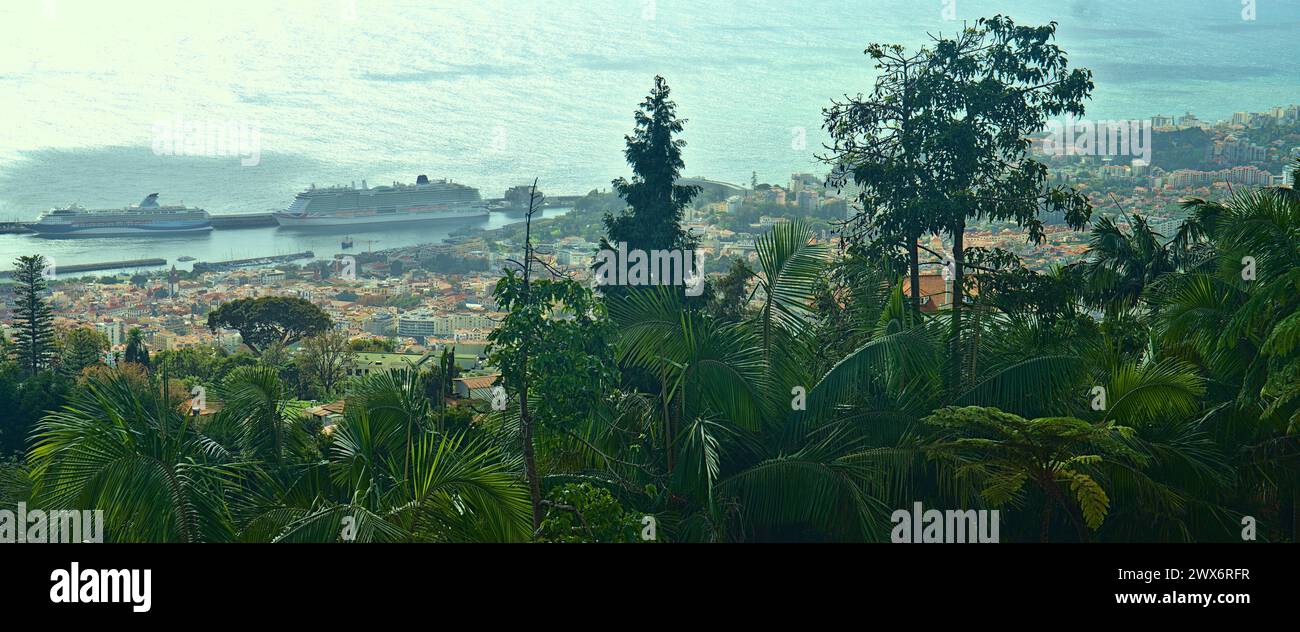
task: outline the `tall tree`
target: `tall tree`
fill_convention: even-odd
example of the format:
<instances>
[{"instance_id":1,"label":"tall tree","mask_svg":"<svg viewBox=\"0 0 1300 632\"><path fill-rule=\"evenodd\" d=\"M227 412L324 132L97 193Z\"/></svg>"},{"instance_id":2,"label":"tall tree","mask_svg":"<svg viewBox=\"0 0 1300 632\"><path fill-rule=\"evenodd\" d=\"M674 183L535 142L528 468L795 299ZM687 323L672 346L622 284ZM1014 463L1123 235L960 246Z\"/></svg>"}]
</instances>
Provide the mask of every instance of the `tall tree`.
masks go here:
<instances>
[{"instance_id":1,"label":"tall tree","mask_svg":"<svg viewBox=\"0 0 1300 632\"><path fill-rule=\"evenodd\" d=\"M665 250L691 247L691 242L681 226L684 208L701 192L700 187L676 185L684 165L682 150L687 143L674 137L681 133L687 120L677 118L676 105L670 98L670 90L663 77L656 75L654 87L635 114L636 124L634 132L626 137L625 157L634 172L631 180L620 178L613 181L614 188L630 207L617 217L607 214L604 219L610 243L627 242L629 250Z\"/></svg>"},{"instance_id":2,"label":"tall tree","mask_svg":"<svg viewBox=\"0 0 1300 632\"><path fill-rule=\"evenodd\" d=\"M842 189L851 182L862 188L857 197L862 209L845 225L846 236L855 243L869 239L888 247L903 246L907 252L913 310L919 312L921 307L919 239L924 235L938 230L934 216L934 165L924 159L926 135L934 130L932 95L920 93L930 86L924 80L931 64L931 51L924 48L910 53L900 45L873 44L866 49L879 72L870 97L858 96L837 101L823 111L826 129L832 139L831 154L823 159L833 165L828 184Z\"/></svg>"},{"instance_id":3,"label":"tall tree","mask_svg":"<svg viewBox=\"0 0 1300 632\"><path fill-rule=\"evenodd\" d=\"M727 272L714 286L710 296L709 313L720 320L731 321L740 321L745 315L745 308L751 296L749 285L755 274L746 261L741 258L734 258Z\"/></svg>"},{"instance_id":4,"label":"tall tree","mask_svg":"<svg viewBox=\"0 0 1300 632\"><path fill-rule=\"evenodd\" d=\"M1046 129L1050 117L1062 115L1081 116L1093 87L1090 70L1070 68L1065 52L1054 43L1056 23L1035 27L1018 25L1004 15L981 19L954 38L937 38L916 93L929 113L924 138L919 142L920 154L933 170L932 193L926 200L934 205L935 223L943 228L951 241L952 303L950 350L950 390L962 389L962 314L965 298L966 258L964 236L968 220L1011 221L1027 229L1028 240L1038 245L1045 237L1041 212L1062 212L1069 227L1081 229L1090 218L1091 207L1085 196L1071 188L1047 186L1047 167L1030 156L1031 135Z\"/></svg>"},{"instance_id":5,"label":"tall tree","mask_svg":"<svg viewBox=\"0 0 1300 632\"><path fill-rule=\"evenodd\" d=\"M48 366L54 345L53 317L51 308L43 296L48 284L43 274L46 267L46 260L40 255L19 256L15 261L14 278L16 282L14 320L15 326L14 345L16 358L21 368L28 374L34 374Z\"/></svg>"},{"instance_id":6,"label":"tall tree","mask_svg":"<svg viewBox=\"0 0 1300 632\"><path fill-rule=\"evenodd\" d=\"M606 395L616 375L610 350L612 331L601 307L590 290L577 281L565 278L534 280L532 271L546 266L535 256L531 242L531 220L541 201L534 184L526 217L525 260L517 263L522 273L509 268L493 290L497 305L508 313L489 337L489 358L501 370L500 385L517 399L521 445L532 510L534 532L541 527L544 514L535 439L540 426L578 419L584 406Z\"/></svg>"}]
</instances>

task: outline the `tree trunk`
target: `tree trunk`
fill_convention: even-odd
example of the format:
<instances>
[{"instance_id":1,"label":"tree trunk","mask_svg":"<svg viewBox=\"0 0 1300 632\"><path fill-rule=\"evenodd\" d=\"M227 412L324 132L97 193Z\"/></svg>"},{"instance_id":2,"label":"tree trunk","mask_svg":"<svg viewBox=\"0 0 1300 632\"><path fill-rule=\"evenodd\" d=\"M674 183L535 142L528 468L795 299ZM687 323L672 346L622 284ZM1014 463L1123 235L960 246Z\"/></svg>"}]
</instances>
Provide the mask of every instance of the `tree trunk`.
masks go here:
<instances>
[{"instance_id":1,"label":"tree trunk","mask_svg":"<svg viewBox=\"0 0 1300 632\"><path fill-rule=\"evenodd\" d=\"M1055 498L1049 495L1046 499L1040 529L1040 543L1049 543L1050 526L1053 508L1055 503Z\"/></svg>"},{"instance_id":2,"label":"tree trunk","mask_svg":"<svg viewBox=\"0 0 1300 632\"><path fill-rule=\"evenodd\" d=\"M527 380L520 394L520 418L525 470L529 489L533 520L534 533L540 528L542 520L542 500L538 475L535 460L533 440L533 426L531 416L528 410L527 393Z\"/></svg>"},{"instance_id":3,"label":"tree trunk","mask_svg":"<svg viewBox=\"0 0 1300 632\"><path fill-rule=\"evenodd\" d=\"M910 268L911 300L914 314L919 322L919 315L921 311L921 300L918 238L914 236L909 239L908 245Z\"/></svg>"},{"instance_id":4,"label":"tree trunk","mask_svg":"<svg viewBox=\"0 0 1300 632\"><path fill-rule=\"evenodd\" d=\"M534 453L533 434L533 423L528 408L529 385L528 374L529 351L531 340L531 335L521 342L521 362L520 417L522 448L524 456L526 477L529 487L532 510L534 535L540 529L542 518L542 500ZM536 179L530 191L530 200L526 218L526 225L523 282L524 305L531 305L531 272L533 252L531 245L531 220L535 212L538 200L537 191Z\"/></svg>"},{"instance_id":5,"label":"tree trunk","mask_svg":"<svg viewBox=\"0 0 1300 632\"><path fill-rule=\"evenodd\" d=\"M962 370L961 325L963 298L964 229L965 225L964 220L959 220L954 227L952 236L953 240L952 307L952 326L950 354L950 368L951 372L950 385L954 396L960 393L962 381Z\"/></svg>"},{"instance_id":6,"label":"tree trunk","mask_svg":"<svg viewBox=\"0 0 1300 632\"><path fill-rule=\"evenodd\" d=\"M671 411L672 411L671 403L666 397L662 397L664 402L663 409L666 462L667 468L667 472L671 475L674 469L675 462L673 448L674 437ZM661 381L661 393L665 394L669 391L666 382Z\"/></svg>"},{"instance_id":7,"label":"tree trunk","mask_svg":"<svg viewBox=\"0 0 1300 632\"><path fill-rule=\"evenodd\" d=\"M1292 543L1300 543L1300 473L1293 476L1292 483L1292 535ZM1300 177L1300 169L1297 169L1297 176Z\"/></svg>"}]
</instances>

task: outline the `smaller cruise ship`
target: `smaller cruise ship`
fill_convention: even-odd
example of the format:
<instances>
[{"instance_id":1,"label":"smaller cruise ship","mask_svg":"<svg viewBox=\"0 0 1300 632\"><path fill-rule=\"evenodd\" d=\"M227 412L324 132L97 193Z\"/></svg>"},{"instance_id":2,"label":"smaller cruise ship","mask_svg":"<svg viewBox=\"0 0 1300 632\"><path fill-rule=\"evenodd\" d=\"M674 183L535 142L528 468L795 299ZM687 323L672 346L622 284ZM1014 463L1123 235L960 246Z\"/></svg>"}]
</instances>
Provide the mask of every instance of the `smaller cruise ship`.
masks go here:
<instances>
[{"instance_id":1,"label":"smaller cruise ship","mask_svg":"<svg viewBox=\"0 0 1300 632\"><path fill-rule=\"evenodd\" d=\"M75 205L43 213L36 223L29 225L39 236L57 238L195 234L206 233L212 230L210 214L203 209L180 206L162 206L157 203L158 194L154 193L147 196L139 205L116 209L88 210Z\"/></svg>"}]
</instances>

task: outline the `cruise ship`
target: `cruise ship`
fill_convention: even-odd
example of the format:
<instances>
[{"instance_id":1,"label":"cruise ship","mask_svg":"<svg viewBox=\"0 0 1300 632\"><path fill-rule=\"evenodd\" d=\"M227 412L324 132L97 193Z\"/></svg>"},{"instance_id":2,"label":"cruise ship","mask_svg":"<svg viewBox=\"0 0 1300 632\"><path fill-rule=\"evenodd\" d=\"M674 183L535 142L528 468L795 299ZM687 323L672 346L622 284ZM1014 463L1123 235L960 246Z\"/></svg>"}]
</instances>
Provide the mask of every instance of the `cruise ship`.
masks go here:
<instances>
[{"instance_id":1,"label":"cruise ship","mask_svg":"<svg viewBox=\"0 0 1300 632\"><path fill-rule=\"evenodd\" d=\"M432 180L421 174L414 185L394 183L390 186L368 187L363 180L361 188L350 186L320 188L312 187L298 194L293 203L286 209L273 214L280 227L299 228L408 223L450 219L486 217L489 212L477 189L445 180Z\"/></svg>"},{"instance_id":2,"label":"cruise ship","mask_svg":"<svg viewBox=\"0 0 1300 632\"><path fill-rule=\"evenodd\" d=\"M206 233L212 230L210 215L203 209L180 206L162 206L157 203L158 193L148 195L139 205L116 209L88 210L75 205L46 212L30 227L43 237L93 237L194 234Z\"/></svg>"}]
</instances>

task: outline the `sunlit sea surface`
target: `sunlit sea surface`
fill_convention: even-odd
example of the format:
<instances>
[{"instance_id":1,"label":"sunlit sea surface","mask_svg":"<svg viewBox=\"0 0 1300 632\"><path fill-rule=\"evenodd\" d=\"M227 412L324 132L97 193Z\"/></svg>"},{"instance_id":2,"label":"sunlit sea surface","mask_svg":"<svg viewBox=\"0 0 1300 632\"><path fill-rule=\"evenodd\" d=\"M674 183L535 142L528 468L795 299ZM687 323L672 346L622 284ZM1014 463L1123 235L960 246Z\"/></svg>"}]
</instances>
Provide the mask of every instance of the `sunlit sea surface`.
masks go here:
<instances>
[{"instance_id":1,"label":"sunlit sea surface","mask_svg":"<svg viewBox=\"0 0 1300 632\"><path fill-rule=\"evenodd\" d=\"M1059 40L1074 64L1094 69L1097 88L1087 116L1098 120L1195 113L1211 120L1300 101L1300 1L1258 0L1254 20L1244 19L1240 0L731 0L537 0L411 1L353 0L106 2L95 0L16 0L0 3L0 220L31 220L52 206L76 202L89 208L120 207L159 191L162 203L185 203L217 213L259 213L288 205L297 191L314 184L410 182L420 173L471 184L494 198L510 186L540 178L542 190L556 194L586 193L628 173L621 151L635 108L660 73L670 81L685 127L687 173L732 182L786 182L791 172L819 171L821 109L837 96L869 90L873 72L862 51L870 41L922 44L928 33L953 32L966 20L1001 12L1027 23L1060 22ZM171 260L186 254L207 260L336 248L337 237L258 229L216 232L203 238L48 241L26 236L0 235L0 269L16 255L40 252L70 263L153 256ZM233 125L258 130L257 156L192 156L158 155L159 130L176 124ZM385 248L442 239L456 226L354 232L359 248Z\"/></svg>"}]
</instances>

